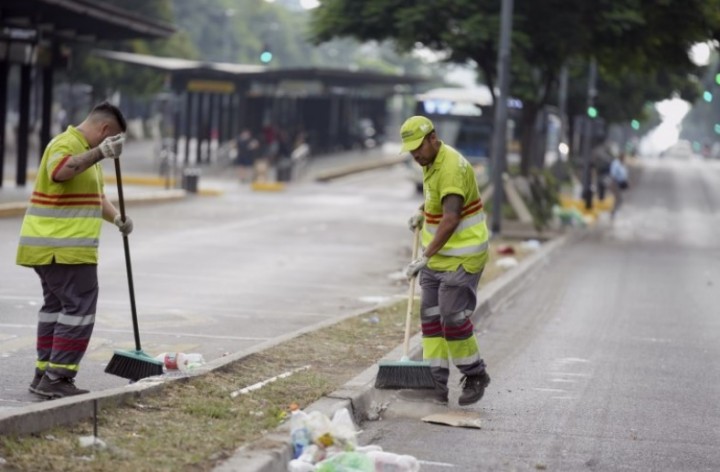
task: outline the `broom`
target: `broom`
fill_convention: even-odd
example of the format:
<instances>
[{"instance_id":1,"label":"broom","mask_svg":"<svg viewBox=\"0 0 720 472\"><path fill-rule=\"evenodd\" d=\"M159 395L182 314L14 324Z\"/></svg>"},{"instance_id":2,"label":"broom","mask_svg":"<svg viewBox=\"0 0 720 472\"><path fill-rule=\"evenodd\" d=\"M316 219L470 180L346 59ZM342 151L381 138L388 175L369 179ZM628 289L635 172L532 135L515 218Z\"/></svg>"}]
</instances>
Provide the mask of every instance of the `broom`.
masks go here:
<instances>
[{"instance_id":1,"label":"broom","mask_svg":"<svg viewBox=\"0 0 720 472\"><path fill-rule=\"evenodd\" d=\"M128 237L123 234L123 239L126 268L128 280L131 310L135 344L135 351L125 351L115 350L112 358L106 367L104 372L134 381L148 377L163 374L163 362L157 360L142 351L140 343L138 324L135 301ZM121 219L126 220L119 159L114 159Z\"/></svg>"},{"instance_id":2,"label":"broom","mask_svg":"<svg viewBox=\"0 0 720 472\"><path fill-rule=\"evenodd\" d=\"M410 282L404 334L403 355L400 361L384 361L379 363L379 369L374 388L383 389L432 389L436 387L429 362L410 360L408 356L409 346L411 316L413 308L415 289L415 276ZM415 227L412 255L412 261L417 258L419 245L420 227Z\"/></svg>"}]
</instances>

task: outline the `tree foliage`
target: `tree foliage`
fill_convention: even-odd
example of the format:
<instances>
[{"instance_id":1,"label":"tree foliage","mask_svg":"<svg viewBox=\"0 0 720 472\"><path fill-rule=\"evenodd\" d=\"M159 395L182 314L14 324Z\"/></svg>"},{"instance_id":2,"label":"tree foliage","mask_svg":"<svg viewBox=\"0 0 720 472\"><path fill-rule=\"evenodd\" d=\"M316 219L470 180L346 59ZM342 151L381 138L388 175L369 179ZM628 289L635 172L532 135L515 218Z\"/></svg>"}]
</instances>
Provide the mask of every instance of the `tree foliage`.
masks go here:
<instances>
[{"instance_id":1,"label":"tree foliage","mask_svg":"<svg viewBox=\"0 0 720 472\"><path fill-rule=\"evenodd\" d=\"M535 122L535 116L544 105L557 103L558 78L562 65L567 64L571 71L572 85L568 99L570 111L577 113L584 108L587 87L585 78L589 59L596 58L600 75L598 105L601 115L609 122L626 120L640 115L646 101L667 97L676 92L689 97L697 93L693 77L698 69L688 58L689 47L698 42L720 37L720 0L593 0L581 1L559 0L515 1L513 20L510 93L524 102L523 123L527 126ZM312 17L313 39L319 43L339 37L352 37L361 40L393 40L400 51L409 51L420 46L445 53L448 61L463 63L471 60L476 64L484 82L494 94L495 88L501 2L496 0L426 0L420 3L401 0L325 0ZM527 160L530 141L523 141L523 158Z\"/></svg>"}]
</instances>

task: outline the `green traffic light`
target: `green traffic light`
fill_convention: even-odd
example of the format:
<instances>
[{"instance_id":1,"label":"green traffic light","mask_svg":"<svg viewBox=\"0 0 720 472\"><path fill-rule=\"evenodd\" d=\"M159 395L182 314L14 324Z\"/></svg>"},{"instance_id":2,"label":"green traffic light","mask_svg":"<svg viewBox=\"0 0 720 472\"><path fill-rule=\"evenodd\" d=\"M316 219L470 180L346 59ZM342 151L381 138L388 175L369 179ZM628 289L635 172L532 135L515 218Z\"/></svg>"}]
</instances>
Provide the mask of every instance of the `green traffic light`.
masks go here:
<instances>
[{"instance_id":1,"label":"green traffic light","mask_svg":"<svg viewBox=\"0 0 720 472\"><path fill-rule=\"evenodd\" d=\"M712 92L708 91L705 91L703 94L703 100L709 103L712 102L713 96Z\"/></svg>"},{"instance_id":2,"label":"green traffic light","mask_svg":"<svg viewBox=\"0 0 720 472\"><path fill-rule=\"evenodd\" d=\"M633 119L631 122L631 126L634 130L638 130L640 128L640 124L638 120Z\"/></svg>"},{"instance_id":3,"label":"green traffic light","mask_svg":"<svg viewBox=\"0 0 720 472\"><path fill-rule=\"evenodd\" d=\"M715 81L719 86L720 84L720 73L717 73L715 76Z\"/></svg>"},{"instance_id":4,"label":"green traffic light","mask_svg":"<svg viewBox=\"0 0 720 472\"><path fill-rule=\"evenodd\" d=\"M720 123L716 123L714 126L714 131L716 134L720 134Z\"/></svg>"},{"instance_id":5,"label":"green traffic light","mask_svg":"<svg viewBox=\"0 0 720 472\"><path fill-rule=\"evenodd\" d=\"M598 116L598 112L596 108L592 106L591 106L587 108L587 113L590 118L595 118Z\"/></svg>"},{"instance_id":6,"label":"green traffic light","mask_svg":"<svg viewBox=\"0 0 720 472\"><path fill-rule=\"evenodd\" d=\"M260 61L263 63L269 63L272 59L273 56L271 52L269 51L265 51L261 53L260 57Z\"/></svg>"}]
</instances>

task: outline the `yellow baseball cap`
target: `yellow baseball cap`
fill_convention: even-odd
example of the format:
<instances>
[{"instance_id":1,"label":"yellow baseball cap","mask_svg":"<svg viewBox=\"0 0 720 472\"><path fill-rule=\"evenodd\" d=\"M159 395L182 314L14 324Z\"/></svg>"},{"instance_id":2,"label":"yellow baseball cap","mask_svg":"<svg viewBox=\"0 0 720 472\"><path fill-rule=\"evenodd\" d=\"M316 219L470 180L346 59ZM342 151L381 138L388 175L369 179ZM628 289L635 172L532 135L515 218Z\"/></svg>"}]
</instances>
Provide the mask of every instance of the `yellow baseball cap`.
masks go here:
<instances>
[{"instance_id":1,"label":"yellow baseball cap","mask_svg":"<svg viewBox=\"0 0 720 472\"><path fill-rule=\"evenodd\" d=\"M409 118L405 121L401 127L400 132L402 143L401 152L407 152L412 151L420 147L425 136L434 130L433 123L426 117L417 115Z\"/></svg>"}]
</instances>

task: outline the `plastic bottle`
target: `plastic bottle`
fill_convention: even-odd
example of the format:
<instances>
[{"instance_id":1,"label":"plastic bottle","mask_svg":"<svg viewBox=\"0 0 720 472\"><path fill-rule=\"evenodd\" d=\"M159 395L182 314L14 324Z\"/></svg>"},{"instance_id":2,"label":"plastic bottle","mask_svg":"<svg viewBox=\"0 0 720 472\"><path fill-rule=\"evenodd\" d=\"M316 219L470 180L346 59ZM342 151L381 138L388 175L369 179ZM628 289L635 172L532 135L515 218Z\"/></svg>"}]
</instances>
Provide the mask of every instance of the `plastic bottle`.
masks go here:
<instances>
[{"instance_id":1,"label":"plastic bottle","mask_svg":"<svg viewBox=\"0 0 720 472\"><path fill-rule=\"evenodd\" d=\"M307 425L308 416L305 412L301 410L297 404L293 403L290 408L291 408L290 429L291 440L293 448L293 458L296 459L300 457L305 449L311 442L311 437Z\"/></svg>"},{"instance_id":2,"label":"plastic bottle","mask_svg":"<svg viewBox=\"0 0 720 472\"><path fill-rule=\"evenodd\" d=\"M187 371L202 365L206 362L201 354L195 353L186 354L181 352L177 353L167 352L169 353L162 353L155 357L155 358L163 363L166 369L171 370L176 370Z\"/></svg>"},{"instance_id":3,"label":"plastic bottle","mask_svg":"<svg viewBox=\"0 0 720 472\"><path fill-rule=\"evenodd\" d=\"M382 451L370 451L365 454L374 462L376 472L417 472L421 469L419 463L415 457L407 455L403 455Z\"/></svg>"},{"instance_id":4,"label":"plastic bottle","mask_svg":"<svg viewBox=\"0 0 720 472\"><path fill-rule=\"evenodd\" d=\"M183 371L187 371L201 366L206 363L202 355L198 353L177 353L177 365L179 370Z\"/></svg>"}]
</instances>

